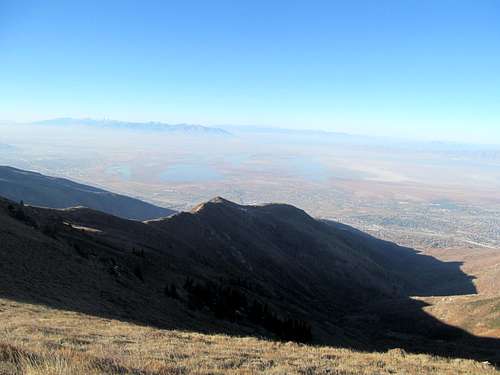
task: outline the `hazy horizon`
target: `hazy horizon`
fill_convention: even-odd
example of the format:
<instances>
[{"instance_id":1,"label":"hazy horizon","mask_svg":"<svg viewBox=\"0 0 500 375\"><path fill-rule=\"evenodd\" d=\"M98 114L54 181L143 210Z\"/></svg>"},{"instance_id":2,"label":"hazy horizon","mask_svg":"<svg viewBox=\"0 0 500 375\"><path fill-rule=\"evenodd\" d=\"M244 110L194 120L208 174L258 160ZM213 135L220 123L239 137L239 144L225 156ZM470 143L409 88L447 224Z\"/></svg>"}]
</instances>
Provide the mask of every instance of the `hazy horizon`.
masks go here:
<instances>
[{"instance_id":1,"label":"hazy horizon","mask_svg":"<svg viewBox=\"0 0 500 375\"><path fill-rule=\"evenodd\" d=\"M222 124L200 123L191 123L184 121L179 122L167 121L161 121L153 119L133 120L105 117L101 118L97 118L89 116L80 117L62 116L56 116L49 118L37 118L21 121L0 119L0 125L10 125L17 124L22 125L40 123L58 120L91 121L100 121L114 123L127 123L139 125L145 124L184 125L192 125L226 130L230 132L232 130L237 132L242 131L252 131L257 133L260 131L268 132L266 131L286 132L311 133L340 134L349 136L370 138L377 139L388 139L394 142L437 143L441 143L459 145L465 145L485 147L500 147L500 139L478 141L467 139L456 139L433 137L434 136L425 137L384 134L379 133L375 134L346 131L343 131L334 129L297 127L275 126L271 124L236 124L228 123ZM70 126L77 125L76 123Z\"/></svg>"},{"instance_id":2,"label":"hazy horizon","mask_svg":"<svg viewBox=\"0 0 500 375\"><path fill-rule=\"evenodd\" d=\"M66 2L4 1L0 3L0 57L2 61L0 99L1 118L20 121L59 117L117 118L126 121L156 121L173 123L252 125L296 129L311 129L359 134L461 142L498 143L500 139L500 74L500 41L499 7L496 2L443 1L439 2L385 2L355 1L350 3L262 1L243 4L224 1L210 2L194 1L179 3L162 2L106 1Z\"/></svg>"}]
</instances>

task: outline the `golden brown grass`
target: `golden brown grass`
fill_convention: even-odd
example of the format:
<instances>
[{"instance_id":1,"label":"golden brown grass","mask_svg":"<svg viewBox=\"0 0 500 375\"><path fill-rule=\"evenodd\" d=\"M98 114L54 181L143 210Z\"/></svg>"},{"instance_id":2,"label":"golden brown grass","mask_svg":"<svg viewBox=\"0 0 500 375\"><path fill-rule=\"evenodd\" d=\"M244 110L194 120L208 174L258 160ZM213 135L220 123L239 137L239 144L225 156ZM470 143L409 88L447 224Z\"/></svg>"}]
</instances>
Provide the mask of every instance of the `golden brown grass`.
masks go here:
<instances>
[{"instance_id":1,"label":"golden brown grass","mask_svg":"<svg viewBox=\"0 0 500 375\"><path fill-rule=\"evenodd\" d=\"M424 374L461 375L500 374L489 365L467 360L440 358L427 355L408 354L401 350L392 350L385 353L364 353L343 349L307 346L290 343L280 343L252 338L238 338L221 335L208 335L147 327L34 305L0 299L0 374L55 375L84 374L224 374L335 374L339 375L370 374Z\"/></svg>"},{"instance_id":2,"label":"golden brown grass","mask_svg":"<svg viewBox=\"0 0 500 375\"><path fill-rule=\"evenodd\" d=\"M463 262L462 268L465 273L474 278L473 282L479 294L436 297L420 297L419 299L430 304L424 310L429 314L450 325L459 327L474 335L486 337L500 338L500 249L480 248L451 248L449 249L427 249L425 253L446 262Z\"/></svg>"}]
</instances>

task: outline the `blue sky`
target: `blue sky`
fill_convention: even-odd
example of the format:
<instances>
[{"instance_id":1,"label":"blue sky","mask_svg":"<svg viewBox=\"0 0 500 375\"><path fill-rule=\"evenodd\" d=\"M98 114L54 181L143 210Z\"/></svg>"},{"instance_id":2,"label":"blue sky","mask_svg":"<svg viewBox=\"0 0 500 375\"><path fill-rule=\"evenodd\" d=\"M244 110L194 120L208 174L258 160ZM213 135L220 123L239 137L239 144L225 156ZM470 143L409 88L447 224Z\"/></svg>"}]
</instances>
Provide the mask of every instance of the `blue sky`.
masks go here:
<instances>
[{"instance_id":1,"label":"blue sky","mask_svg":"<svg viewBox=\"0 0 500 375\"><path fill-rule=\"evenodd\" d=\"M215 1L103 1L42 1L0 0L0 119L21 121L63 116L110 118L125 120L179 122L207 124L237 124L319 129L356 133L500 143L500 1L425 0L363 1Z\"/></svg>"}]
</instances>

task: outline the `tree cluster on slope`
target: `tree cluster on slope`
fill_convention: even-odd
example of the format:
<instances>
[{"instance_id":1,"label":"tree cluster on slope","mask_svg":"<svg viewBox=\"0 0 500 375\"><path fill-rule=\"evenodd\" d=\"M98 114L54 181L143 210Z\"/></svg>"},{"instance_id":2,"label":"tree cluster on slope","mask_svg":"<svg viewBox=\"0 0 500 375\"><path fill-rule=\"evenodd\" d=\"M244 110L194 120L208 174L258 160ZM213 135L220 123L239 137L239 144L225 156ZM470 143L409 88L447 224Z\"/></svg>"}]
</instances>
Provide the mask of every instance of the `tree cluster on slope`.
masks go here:
<instances>
[{"instance_id":1,"label":"tree cluster on slope","mask_svg":"<svg viewBox=\"0 0 500 375\"><path fill-rule=\"evenodd\" d=\"M288 341L305 342L310 342L312 339L312 330L310 324L300 319L284 318L280 317L267 303L262 303L255 299L251 301L240 289L234 287L216 283L212 281L203 282L196 282L191 278L187 278L184 284L184 288L187 293L187 303L189 308L198 310L205 308L209 310L218 318L232 321L245 320L262 327L275 335L282 340ZM172 292L170 288L167 295L171 296Z\"/></svg>"}]
</instances>

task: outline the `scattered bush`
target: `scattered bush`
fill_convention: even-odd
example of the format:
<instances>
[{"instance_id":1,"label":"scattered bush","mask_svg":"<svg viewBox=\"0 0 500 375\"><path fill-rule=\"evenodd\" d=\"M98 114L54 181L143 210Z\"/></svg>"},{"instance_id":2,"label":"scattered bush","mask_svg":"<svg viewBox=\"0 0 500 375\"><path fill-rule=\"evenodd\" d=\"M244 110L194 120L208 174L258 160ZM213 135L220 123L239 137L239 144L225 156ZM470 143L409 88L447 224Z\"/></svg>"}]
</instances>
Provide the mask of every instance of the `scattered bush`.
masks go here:
<instances>
[{"instance_id":1,"label":"scattered bush","mask_svg":"<svg viewBox=\"0 0 500 375\"><path fill-rule=\"evenodd\" d=\"M38 226L37 225L34 219L27 214L25 208L24 203L22 200L19 205L17 207L11 204L9 204L8 209L10 213L11 216L17 220L24 222L26 224L36 228Z\"/></svg>"}]
</instances>

